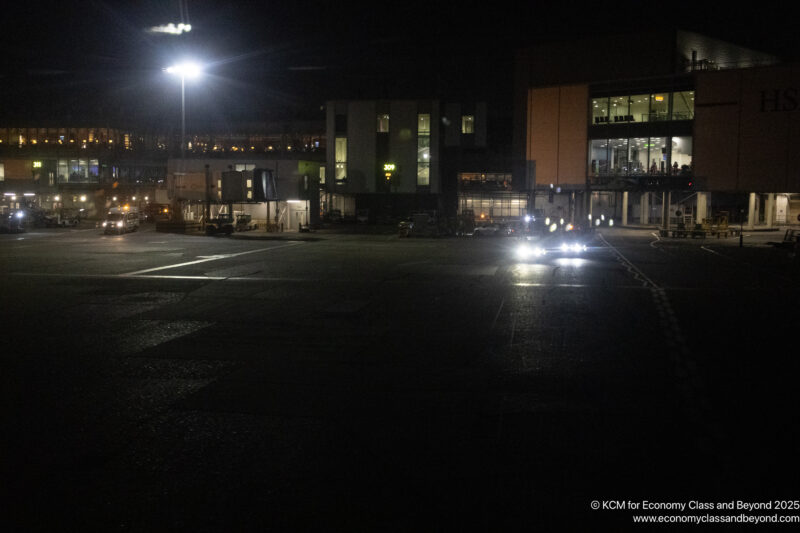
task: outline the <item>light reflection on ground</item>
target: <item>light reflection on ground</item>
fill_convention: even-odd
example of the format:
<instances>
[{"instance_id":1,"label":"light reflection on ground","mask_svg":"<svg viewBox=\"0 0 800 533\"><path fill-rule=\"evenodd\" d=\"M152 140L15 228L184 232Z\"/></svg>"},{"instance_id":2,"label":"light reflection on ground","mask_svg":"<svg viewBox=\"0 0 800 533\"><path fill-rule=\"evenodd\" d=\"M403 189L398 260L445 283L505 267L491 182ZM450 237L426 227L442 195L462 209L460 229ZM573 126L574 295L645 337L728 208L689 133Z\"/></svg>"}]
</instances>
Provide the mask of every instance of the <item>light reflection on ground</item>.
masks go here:
<instances>
[{"instance_id":1,"label":"light reflection on ground","mask_svg":"<svg viewBox=\"0 0 800 533\"><path fill-rule=\"evenodd\" d=\"M555 259L555 263L560 266L567 266L574 267L578 268L587 264L589 261L585 259L578 257L564 257Z\"/></svg>"},{"instance_id":2,"label":"light reflection on ground","mask_svg":"<svg viewBox=\"0 0 800 533\"><path fill-rule=\"evenodd\" d=\"M514 276L527 279L539 277L550 272L553 267L547 264L533 263L517 263L512 266L510 270Z\"/></svg>"}]
</instances>

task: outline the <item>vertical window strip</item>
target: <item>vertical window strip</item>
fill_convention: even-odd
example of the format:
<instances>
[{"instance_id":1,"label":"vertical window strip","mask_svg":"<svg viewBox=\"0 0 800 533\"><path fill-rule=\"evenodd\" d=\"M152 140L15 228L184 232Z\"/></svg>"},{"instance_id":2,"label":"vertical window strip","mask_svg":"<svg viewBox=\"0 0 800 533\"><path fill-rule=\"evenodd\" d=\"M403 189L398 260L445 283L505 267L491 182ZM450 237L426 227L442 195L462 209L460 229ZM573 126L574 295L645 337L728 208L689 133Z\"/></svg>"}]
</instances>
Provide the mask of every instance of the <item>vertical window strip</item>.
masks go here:
<instances>
[{"instance_id":1,"label":"vertical window strip","mask_svg":"<svg viewBox=\"0 0 800 533\"><path fill-rule=\"evenodd\" d=\"M417 164L417 186L430 186L430 114L418 114L418 128L417 135L418 141Z\"/></svg>"}]
</instances>

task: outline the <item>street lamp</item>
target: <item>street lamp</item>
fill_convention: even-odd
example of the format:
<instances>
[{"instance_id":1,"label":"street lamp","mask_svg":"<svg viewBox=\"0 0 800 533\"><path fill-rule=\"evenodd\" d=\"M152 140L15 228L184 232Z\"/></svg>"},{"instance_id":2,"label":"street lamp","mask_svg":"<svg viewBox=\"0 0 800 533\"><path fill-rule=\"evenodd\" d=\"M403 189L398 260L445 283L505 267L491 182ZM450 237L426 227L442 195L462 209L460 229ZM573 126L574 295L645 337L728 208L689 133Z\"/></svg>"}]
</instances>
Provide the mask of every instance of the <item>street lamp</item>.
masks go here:
<instances>
[{"instance_id":1,"label":"street lamp","mask_svg":"<svg viewBox=\"0 0 800 533\"><path fill-rule=\"evenodd\" d=\"M191 62L184 62L166 68L165 71L169 74L179 75L181 78L181 163L180 173L185 173L185 142L186 138L185 123L185 84L186 78L194 79L198 77L202 71L201 67L197 63ZM181 213L180 209L175 209L172 213ZM182 215L178 215L180 220L182 220ZM176 196L175 202L179 202Z\"/></svg>"},{"instance_id":2,"label":"street lamp","mask_svg":"<svg viewBox=\"0 0 800 533\"><path fill-rule=\"evenodd\" d=\"M191 62L185 62L165 68L166 73L178 75L181 77L181 115L182 119L181 154L182 161L184 157L185 135L185 82L186 78L193 79L199 77L202 71L201 67L197 63Z\"/></svg>"}]
</instances>

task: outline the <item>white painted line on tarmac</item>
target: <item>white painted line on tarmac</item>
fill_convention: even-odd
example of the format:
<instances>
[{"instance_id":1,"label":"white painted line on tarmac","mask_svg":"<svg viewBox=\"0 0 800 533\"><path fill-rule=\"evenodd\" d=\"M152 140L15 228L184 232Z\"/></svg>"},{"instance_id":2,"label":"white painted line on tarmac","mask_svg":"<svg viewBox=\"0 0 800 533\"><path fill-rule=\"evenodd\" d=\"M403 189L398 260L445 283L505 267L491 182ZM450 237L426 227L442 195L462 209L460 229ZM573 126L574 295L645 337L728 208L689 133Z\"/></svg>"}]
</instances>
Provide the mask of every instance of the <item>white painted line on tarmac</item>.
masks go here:
<instances>
[{"instance_id":1,"label":"white painted line on tarmac","mask_svg":"<svg viewBox=\"0 0 800 533\"><path fill-rule=\"evenodd\" d=\"M242 252L229 254L222 254L210 256L199 256L202 258L197 260L147 269L127 273L119 274L120 277L127 277L138 276L152 272L183 267L206 262L235 257L256 253L274 250L291 246L295 246L302 243L302 241L296 241L286 244L268 248L264 248Z\"/></svg>"},{"instance_id":2,"label":"white painted line on tarmac","mask_svg":"<svg viewBox=\"0 0 800 533\"><path fill-rule=\"evenodd\" d=\"M650 242L650 246L654 248L656 248L655 244L659 242L660 242L661 238L660 237L657 233L653 232L650 234L652 235L657 239L654 241ZM658 248L659 250L661 249L659 248Z\"/></svg>"},{"instance_id":3,"label":"white painted line on tarmac","mask_svg":"<svg viewBox=\"0 0 800 533\"><path fill-rule=\"evenodd\" d=\"M727 257L718 252L710 249L704 246L700 246L700 248L708 252L721 257Z\"/></svg>"},{"instance_id":4,"label":"white painted line on tarmac","mask_svg":"<svg viewBox=\"0 0 800 533\"><path fill-rule=\"evenodd\" d=\"M603 243L611 249L618 259L634 277L634 278L643 283L643 285L656 289L660 287L648 277L630 261L618 250L613 246L600 234L598 236Z\"/></svg>"},{"instance_id":5,"label":"white painted line on tarmac","mask_svg":"<svg viewBox=\"0 0 800 533\"><path fill-rule=\"evenodd\" d=\"M266 281L273 282L318 282L323 280L314 278L281 278L275 277L271 278L265 277L244 277L240 276L234 277L215 276L193 275L138 275L133 277L144 279L163 279L186 280L217 281L257 281L262 282ZM325 281L331 281L326 279Z\"/></svg>"},{"instance_id":6,"label":"white painted line on tarmac","mask_svg":"<svg viewBox=\"0 0 800 533\"><path fill-rule=\"evenodd\" d=\"M525 288L570 288L593 289L610 289L608 285L575 284L559 283L522 282L516 282L511 284L511 286ZM650 288L642 285L616 285L612 287L614 290L623 289L627 290L632 289L640 290Z\"/></svg>"},{"instance_id":7,"label":"white painted line on tarmac","mask_svg":"<svg viewBox=\"0 0 800 533\"><path fill-rule=\"evenodd\" d=\"M193 275L136 275L136 276L113 274L75 274L20 272L8 273L8 276L19 277L46 278L85 279L118 279L122 277L141 280L154 279L162 279L198 281L236 281L259 282L292 282L301 283L306 282L347 283L353 280L348 279L294 278L272 277L231 277L215 276Z\"/></svg>"},{"instance_id":8,"label":"white painted line on tarmac","mask_svg":"<svg viewBox=\"0 0 800 533\"><path fill-rule=\"evenodd\" d=\"M705 390L704 384L698 372L688 341L683 333L674 310L665 289L656 284L614 247L610 244L600 235L600 239L614 252L618 259L636 279L643 282L643 287L649 288L659 318L660 328L664 337L664 341L669 346L673 367L673 371L678 380L677 387L686 405L689 415L693 417L698 427L705 428L711 439L718 442L724 438L721 428L715 421ZM698 444L702 445L702 436L698 434Z\"/></svg>"}]
</instances>

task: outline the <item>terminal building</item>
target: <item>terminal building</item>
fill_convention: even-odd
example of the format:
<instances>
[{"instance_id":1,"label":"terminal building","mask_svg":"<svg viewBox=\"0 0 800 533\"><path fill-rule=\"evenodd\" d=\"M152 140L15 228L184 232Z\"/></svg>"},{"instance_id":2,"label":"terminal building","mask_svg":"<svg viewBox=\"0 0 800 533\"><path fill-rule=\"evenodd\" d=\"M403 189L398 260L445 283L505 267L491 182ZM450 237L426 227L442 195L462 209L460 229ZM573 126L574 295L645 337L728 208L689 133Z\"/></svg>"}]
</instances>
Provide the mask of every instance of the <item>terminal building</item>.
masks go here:
<instances>
[{"instance_id":1,"label":"terminal building","mask_svg":"<svg viewBox=\"0 0 800 533\"><path fill-rule=\"evenodd\" d=\"M513 183L530 193L530 207L552 216L561 213L577 221L590 215L612 217L621 224L707 224L717 219L752 227L767 227L795 222L800 214L800 115L800 65L781 64L777 58L689 32L664 32L544 44L519 52L516 56Z\"/></svg>"},{"instance_id":2,"label":"terminal building","mask_svg":"<svg viewBox=\"0 0 800 533\"><path fill-rule=\"evenodd\" d=\"M497 112L497 107L484 100L386 99L382 100L342 100L329 102L327 106L327 135L330 140L326 168L327 178L322 179L321 204L326 211L335 210L347 215L366 212L374 220L408 215L415 212L429 212L445 218L453 218L466 212L485 211L483 216L518 218L525 215L526 202L511 190L511 119Z\"/></svg>"},{"instance_id":3,"label":"terminal building","mask_svg":"<svg viewBox=\"0 0 800 533\"><path fill-rule=\"evenodd\" d=\"M314 188L326 152L323 120L238 124L234 127L207 127L188 133L184 140L167 126L157 131L136 126L114 127L68 126L32 119L8 119L0 128L0 211L30 209L49 214L64 209L80 211L83 217L100 218L112 207L126 205L144 210L148 204L175 204L178 200L186 218L196 219L203 214L195 204L199 201L217 204L224 203L215 190L216 178L207 192L204 188L199 199L180 190L184 183L177 184L188 172L200 173L204 181L207 166L213 172L251 170L258 167L272 170L283 186L278 189L276 199L285 202L283 211L274 205L272 213L278 213L278 223L288 227L298 226L300 215L291 212L298 197L296 181L308 175ZM303 202L303 221L318 219L319 211L314 193L312 203Z\"/></svg>"},{"instance_id":4,"label":"terminal building","mask_svg":"<svg viewBox=\"0 0 800 533\"><path fill-rule=\"evenodd\" d=\"M767 227L795 222L800 214L800 166L796 149L800 133L800 66L781 63L777 57L690 32L668 30L539 44L516 53L508 104L488 93L455 103L445 95L435 99L338 100L327 103L327 136L331 143L321 181L321 209L351 214L362 209L403 215L418 210L437 210L446 216L473 214L476 223L516 220L532 213L580 222L590 216L611 218L618 224L665 225L669 224L704 225L718 221L749 227Z\"/></svg>"}]
</instances>

